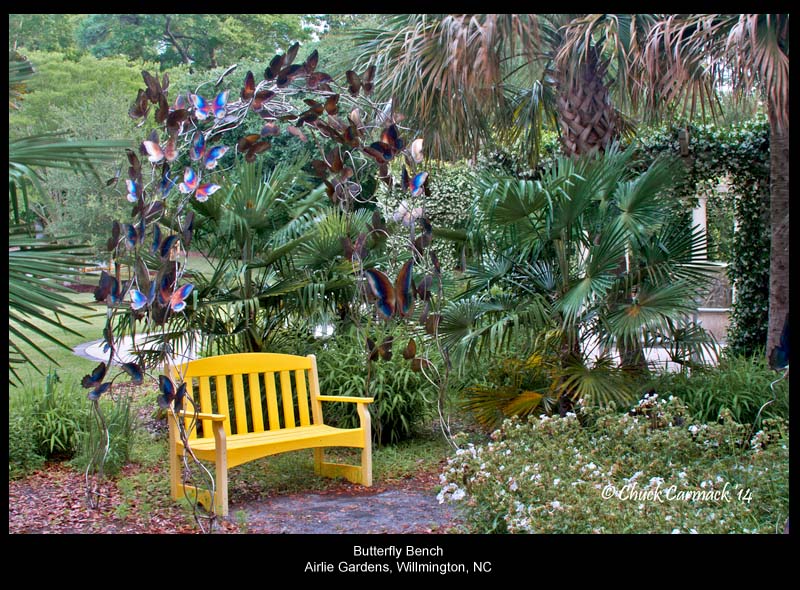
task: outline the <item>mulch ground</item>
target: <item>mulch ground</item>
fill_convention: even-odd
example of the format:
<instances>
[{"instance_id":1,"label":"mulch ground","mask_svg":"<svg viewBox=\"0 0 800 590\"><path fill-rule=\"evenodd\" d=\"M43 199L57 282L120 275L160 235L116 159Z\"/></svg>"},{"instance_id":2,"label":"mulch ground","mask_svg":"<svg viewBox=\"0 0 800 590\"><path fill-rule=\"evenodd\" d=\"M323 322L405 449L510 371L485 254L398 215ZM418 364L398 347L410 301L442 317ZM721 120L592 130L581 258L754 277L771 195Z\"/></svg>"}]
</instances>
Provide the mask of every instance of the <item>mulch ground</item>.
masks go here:
<instances>
[{"instance_id":1,"label":"mulch ground","mask_svg":"<svg viewBox=\"0 0 800 590\"><path fill-rule=\"evenodd\" d=\"M254 499L245 490L237 502L231 501L229 518L217 520L212 531L217 534L342 534L441 534L458 532L459 517L452 507L438 504L434 490L438 480L438 472L422 472L413 477L367 488L342 481L335 481L323 492L283 495ZM106 479L99 490L102 495L98 508L89 508L86 500L84 475L63 464L51 463L26 478L9 482L9 534L202 534L201 530L190 513L170 501L122 492L115 480ZM134 476L145 470L141 466L128 465L120 476Z\"/></svg>"}]
</instances>

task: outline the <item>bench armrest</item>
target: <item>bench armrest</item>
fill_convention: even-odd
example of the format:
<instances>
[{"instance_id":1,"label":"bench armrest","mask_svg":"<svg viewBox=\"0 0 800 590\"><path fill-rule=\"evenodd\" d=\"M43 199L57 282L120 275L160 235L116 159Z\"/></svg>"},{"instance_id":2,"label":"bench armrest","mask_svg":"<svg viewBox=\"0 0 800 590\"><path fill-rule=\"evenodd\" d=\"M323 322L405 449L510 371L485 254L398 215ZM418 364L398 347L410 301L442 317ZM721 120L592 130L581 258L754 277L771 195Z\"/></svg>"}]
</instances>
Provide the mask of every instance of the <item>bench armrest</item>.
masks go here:
<instances>
[{"instance_id":1,"label":"bench armrest","mask_svg":"<svg viewBox=\"0 0 800 590\"><path fill-rule=\"evenodd\" d=\"M196 416L198 420L210 420L214 422L222 422L228 419L226 415L198 412L195 416L195 413L183 410L178 413L179 416L185 418L193 418Z\"/></svg>"},{"instance_id":2,"label":"bench armrest","mask_svg":"<svg viewBox=\"0 0 800 590\"><path fill-rule=\"evenodd\" d=\"M331 396L321 395L316 398L321 401L336 402L345 402L366 404L371 403L375 400L371 397L340 396Z\"/></svg>"}]
</instances>

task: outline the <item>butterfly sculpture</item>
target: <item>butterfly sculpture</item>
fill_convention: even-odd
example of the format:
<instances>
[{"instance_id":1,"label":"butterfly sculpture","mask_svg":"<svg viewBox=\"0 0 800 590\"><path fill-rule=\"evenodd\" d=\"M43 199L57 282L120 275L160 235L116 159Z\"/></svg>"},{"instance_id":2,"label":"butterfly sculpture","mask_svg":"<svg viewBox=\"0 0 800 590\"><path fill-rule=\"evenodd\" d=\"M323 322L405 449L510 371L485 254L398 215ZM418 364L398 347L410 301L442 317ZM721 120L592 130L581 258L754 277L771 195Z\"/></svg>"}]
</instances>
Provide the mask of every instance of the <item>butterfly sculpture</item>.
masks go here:
<instances>
[{"instance_id":1,"label":"butterfly sculpture","mask_svg":"<svg viewBox=\"0 0 800 590\"><path fill-rule=\"evenodd\" d=\"M373 89L373 80L376 69L376 65L370 65L363 74L359 76L354 70L346 70L346 75L348 83L348 87L349 91L352 96L358 96L359 92L363 91L364 95L370 95Z\"/></svg>"},{"instance_id":2,"label":"butterfly sculpture","mask_svg":"<svg viewBox=\"0 0 800 590\"><path fill-rule=\"evenodd\" d=\"M399 137L396 125L392 124L383 130L380 141L372 143L365 151L375 159L379 163L386 163L392 159L405 145L404 141Z\"/></svg>"},{"instance_id":3,"label":"butterfly sculpture","mask_svg":"<svg viewBox=\"0 0 800 590\"><path fill-rule=\"evenodd\" d=\"M399 222L408 227L412 227L415 223L417 219L421 218L423 214L423 209L420 207L413 207L404 199L399 205L397 210L394 212L393 217L394 221Z\"/></svg>"},{"instance_id":4,"label":"butterfly sculpture","mask_svg":"<svg viewBox=\"0 0 800 590\"><path fill-rule=\"evenodd\" d=\"M366 340L368 353L368 361L371 362L380 358L386 361L390 361L393 355L392 349L394 340L393 336L387 336L380 346L376 346L375 342L370 338L368 336Z\"/></svg>"},{"instance_id":5,"label":"butterfly sculpture","mask_svg":"<svg viewBox=\"0 0 800 590\"><path fill-rule=\"evenodd\" d=\"M262 139L260 134L249 134L240 139L237 145L237 150L245 155L245 161L251 163L255 161L256 155L265 151L271 147L270 142Z\"/></svg>"},{"instance_id":6,"label":"butterfly sculpture","mask_svg":"<svg viewBox=\"0 0 800 590\"><path fill-rule=\"evenodd\" d=\"M122 363L121 367L131 378L131 383L139 385L143 383L143 372L141 368L137 363L132 362Z\"/></svg>"},{"instance_id":7,"label":"butterfly sculpture","mask_svg":"<svg viewBox=\"0 0 800 590\"><path fill-rule=\"evenodd\" d=\"M266 102L270 100L276 93L270 90L264 89L256 91L255 79L252 71L248 71L245 78L244 86L240 95L244 102L250 101L250 108L257 112L263 108Z\"/></svg>"},{"instance_id":8,"label":"butterfly sculpture","mask_svg":"<svg viewBox=\"0 0 800 590\"><path fill-rule=\"evenodd\" d=\"M365 271L367 282L373 295L377 298L377 308L381 315L387 320L394 316L407 317L413 309L413 299L411 295L413 260L409 259L402 267L393 285L385 274L375 269Z\"/></svg>"},{"instance_id":9,"label":"butterfly sculpture","mask_svg":"<svg viewBox=\"0 0 800 590\"><path fill-rule=\"evenodd\" d=\"M220 119L225 116L228 91L219 92L212 103L208 101L200 95L190 94L190 99L195 108L195 115L198 120L204 120L213 115L213 118Z\"/></svg>"},{"instance_id":10,"label":"butterfly sculpture","mask_svg":"<svg viewBox=\"0 0 800 590\"><path fill-rule=\"evenodd\" d=\"M127 200L132 203L137 203L138 199L141 194L140 186L135 180L126 179L127 194L126 195Z\"/></svg>"},{"instance_id":11,"label":"butterfly sculpture","mask_svg":"<svg viewBox=\"0 0 800 590\"><path fill-rule=\"evenodd\" d=\"M189 154L191 161L201 161L206 169L210 170L215 168L220 158L230 149L226 146L220 146L210 147L206 145L205 137L202 133L198 132L191 144Z\"/></svg>"},{"instance_id":12,"label":"butterfly sculpture","mask_svg":"<svg viewBox=\"0 0 800 590\"><path fill-rule=\"evenodd\" d=\"M416 197L422 195L423 193L427 194L426 190L428 177L428 172L421 172L417 174L412 178L410 178L405 167L403 167L401 175L401 186L404 191L410 191L412 196Z\"/></svg>"},{"instance_id":13,"label":"butterfly sculpture","mask_svg":"<svg viewBox=\"0 0 800 590\"><path fill-rule=\"evenodd\" d=\"M107 366L105 362L101 362L92 372L91 374L84 376L81 382L82 387L87 388L96 388L103 380L107 371Z\"/></svg>"},{"instance_id":14,"label":"butterfly sculpture","mask_svg":"<svg viewBox=\"0 0 800 590\"><path fill-rule=\"evenodd\" d=\"M153 303L156 295L156 283L152 282L150 285L149 292L146 294L136 289L130 289L131 308L134 310L139 310Z\"/></svg>"},{"instance_id":15,"label":"butterfly sculpture","mask_svg":"<svg viewBox=\"0 0 800 590\"><path fill-rule=\"evenodd\" d=\"M186 382L177 387L171 378L165 375L159 375L159 389L161 393L157 398L157 402L162 409L174 408L175 412L183 409L183 404L186 393Z\"/></svg>"},{"instance_id":16,"label":"butterfly sculpture","mask_svg":"<svg viewBox=\"0 0 800 590\"><path fill-rule=\"evenodd\" d=\"M94 293L95 302L105 302L110 305L114 305L120 302L122 297L121 290L119 282L116 278L105 271L102 271L98 287L95 288Z\"/></svg>"},{"instance_id":17,"label":"butterfly sculpture","mask_svg":"<svg viewBox=\"0 0 800 590\"><path fill-rule=\"evenodd\" d=\"M158 299L161 304L170 307L174 313L180 312L184 310L186 306L186 299L193 289L193 284L186 284L176 289L174 288L175 282L174 272L166 272L162 277L159 283Z\"/></svg>"},{"instance_id":18,"label":"butterfly sculpture","mask_svg":"<svg viewBox=\"0 0 800 590\"><path fill-rule=\"evenodd\" d=\"M157 135L153 134L149 139L142 142L142 146L148 156L148 160L155 164L159 163L163 161L172 162L178 157L176 145L177 137L171 134L162 148L157 139Z\"/></svg>"},{"instance_id":19,"label":"butterfly sculpture","mask_svg":"<svg viewBox=\"0 0 800 590\"><path fill-rule=\"evenodd\" d=\"M216 184L210 183L200 184L200 175L191 168L187 166L184 171L184 181L179 184L179 191L185 194L193 194L198 202L206 202L210 196L222 187Z\"/></svg>"},{"instance_id":20,"label":"butterfly sculpture","mask_svg":"<svg viewBox=\"0 0 800 590\"><path fill-rule=\"evenodd\" d=\"M125 233L125 243L128 248L132 249L143 242L145 234L145 221L143 216L137 225L124 223Z\"/></svg>"}]
</instances>

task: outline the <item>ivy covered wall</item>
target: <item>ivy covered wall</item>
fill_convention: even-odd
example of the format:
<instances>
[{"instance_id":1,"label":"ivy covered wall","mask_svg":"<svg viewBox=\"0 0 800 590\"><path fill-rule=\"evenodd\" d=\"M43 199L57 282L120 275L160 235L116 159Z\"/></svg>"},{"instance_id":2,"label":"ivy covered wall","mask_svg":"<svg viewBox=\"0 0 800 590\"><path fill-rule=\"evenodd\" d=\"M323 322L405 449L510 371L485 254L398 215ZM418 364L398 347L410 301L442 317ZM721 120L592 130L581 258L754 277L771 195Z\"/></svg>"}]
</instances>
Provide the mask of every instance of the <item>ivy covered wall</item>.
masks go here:
<instances>
[{"instance_id":1,"label":"ivy covered wall","mask_svg":"<svg viewBox=\"0 0 800 590\"><path fill-rule=\"evenodd\" d=\"M689 125L689 150L686 179L679 187L684 196L693 195L696 185L728 175L730 179L729 195L734 199L734 209L737 226L729 255L728 276L736 291L736 297L731 313L731 323L728 334L728 345L731 352L747 354L764 353L768 322L770 233L769 228L769 125L766 117L760 116L732 126L700 125ZM663 152L680 153L677 126L645 131L638 136L646 153L653 156Z\"/></svg>"}]
</instances>

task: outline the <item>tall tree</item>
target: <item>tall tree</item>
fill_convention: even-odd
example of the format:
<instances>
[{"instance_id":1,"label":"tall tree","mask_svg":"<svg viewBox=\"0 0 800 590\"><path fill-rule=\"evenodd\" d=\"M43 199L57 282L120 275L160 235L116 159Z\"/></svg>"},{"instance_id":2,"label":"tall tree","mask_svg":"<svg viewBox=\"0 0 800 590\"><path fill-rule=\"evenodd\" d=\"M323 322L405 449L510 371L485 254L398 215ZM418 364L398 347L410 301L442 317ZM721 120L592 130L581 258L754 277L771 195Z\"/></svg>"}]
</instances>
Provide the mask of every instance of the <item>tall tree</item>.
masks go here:
<instances>
[{"instance_id":1,"label":"tall tree","mask_svg":"<svg viewBox=\"0 0 800 590\"><path fill-rule=\"evenodd\" d=\"M77 52L76 33L79 22L87 15L71 14L9 14L9 50L24 48L30 50L55 51L67 53Z\"/></svg>"},{"instance_id":2,"label":"tall tree","mask_svg":"<svg viewBox=\"0 0 800 590\"><path fill-rule=\"evenodd\" d=\"M172 14L92 14L82 21L78 30L79 44L98 57L122 55L137 59L160 62L163 68L181 64L195 65L200 68L211 68L234 62L244 57L265 56L295 41L311 39L308 23L313 22L316 17L296 14Z\"/></svg>"},{"instance_id":3,"label":"tall tree","mask_svg":"<svg viewBox=\"0 0 800 590\"><path fill-rule=\"evenodd\" d=\"M381 88L394 97L397 108L426 131L426 151L435 158L453 158L473 155L481 145L493 140L497 133L511 140L522 134L531 161L536 159L543 127L558 125L566 154L577 155L602 150L613 140L631 129L630 122L616 107L609 94L609 78L618 75L619 64L606 62L603 57L605 40L591 41L587 50L588 60L576 71L558 69L555 59L565 42L563 27L579 15L561 14L539 15L532 14L393 15L381 28L366 29L356 34L363 51L362 58L378 64ZM634 44L643 36L653 19L646 15L637 15L630 19L629 43Z\"/></svg>"},{"instance_id":4,"label":"tall tree","mask_svg":"<svg viewBox=\"0 0 800 590\"><path fill-rule=\"evenodd\" d=\"M745 97L755 88L759 89L766 102L770 127L770 219L771 229L769 314L766 349L768 355L779 345L782 330L788 314L789 298L789 14L705 14L701 15L662 15L649 31L646 39L625 52L620 41L625 37L626 29L606 15L590 15L570 23L565 34L568 40L559 57L559 64L575 66L587 63L583 40L601 38L614 40L606 47L627 62L628 77L618 78L627 96L643 101L644 113L655 115L680 107L692 113L696 108L714 107L714 88L724 83L731 85L735 97Z\"/></svg>"}]
</instances>

